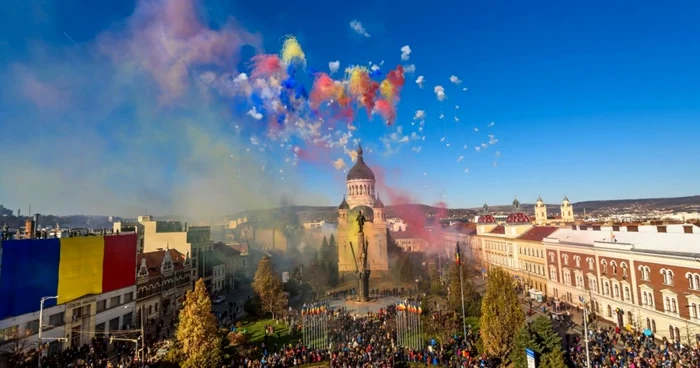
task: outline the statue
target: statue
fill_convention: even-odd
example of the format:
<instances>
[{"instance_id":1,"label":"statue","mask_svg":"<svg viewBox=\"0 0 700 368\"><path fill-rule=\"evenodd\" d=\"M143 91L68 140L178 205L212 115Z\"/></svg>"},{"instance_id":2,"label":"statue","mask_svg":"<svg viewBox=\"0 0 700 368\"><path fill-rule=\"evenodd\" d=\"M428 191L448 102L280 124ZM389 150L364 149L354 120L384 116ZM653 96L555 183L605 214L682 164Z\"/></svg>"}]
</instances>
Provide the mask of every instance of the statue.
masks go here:
<instances>
[{"instance_id":1,"label":"statue","mask_svg":"<svg viewBox=\"0 0 700 368\"><path fill-rule=\"evenodd\" d=\"M362 210L360 210L358 216L357 215L357 220L359 227L359 232L362 233L363 233L363 227L366 221L366 217L363 214Z\"/></svg>"}]
</instances>

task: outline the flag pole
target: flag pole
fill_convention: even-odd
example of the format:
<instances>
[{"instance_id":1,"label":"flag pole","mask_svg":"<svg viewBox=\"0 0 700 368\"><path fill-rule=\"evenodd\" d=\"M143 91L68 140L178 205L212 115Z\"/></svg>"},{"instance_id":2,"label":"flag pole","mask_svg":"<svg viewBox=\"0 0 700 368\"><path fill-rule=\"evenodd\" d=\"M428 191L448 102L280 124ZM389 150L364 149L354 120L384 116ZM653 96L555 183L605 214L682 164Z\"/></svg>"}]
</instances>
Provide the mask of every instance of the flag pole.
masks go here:
<instances>
[{"instance_id":1,"label":"flag pole","mask_svg":"<svg viewBox=\"0 0 700 368\"><path fill-rule=\"evenodd\" d=\"M460 278L461 300L462 312L463 335L463 339L467 339L466 329L465 306L464 297L463 274L461 264L461 257L460 244L458 241L456 244L457 259L457 263L458 271Z\"/></svg>"}]
</instances>

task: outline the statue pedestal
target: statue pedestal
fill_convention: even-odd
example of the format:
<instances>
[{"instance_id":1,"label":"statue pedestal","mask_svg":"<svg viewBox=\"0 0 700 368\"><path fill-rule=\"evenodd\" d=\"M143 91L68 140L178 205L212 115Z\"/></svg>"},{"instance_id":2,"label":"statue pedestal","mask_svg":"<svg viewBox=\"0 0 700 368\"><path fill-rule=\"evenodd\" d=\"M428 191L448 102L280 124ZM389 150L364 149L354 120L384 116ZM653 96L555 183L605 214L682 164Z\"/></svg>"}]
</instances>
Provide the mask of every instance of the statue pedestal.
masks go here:
<instances>
[{"instance_id":1,"label":"statue pedestal","mask_svg":"<svg viewBox=\"0 0 700 368\"><path fill-rule=\"evenodd\" d=\"M367 245L364 239L364 233L360 232L358 235L358 244L360 244L359 250L360 252L360 263L358 279L358 302L369 302L369 292L370 290L369 285L369 281L370 271L367 266Z\"/></svg>"}]
</instances>

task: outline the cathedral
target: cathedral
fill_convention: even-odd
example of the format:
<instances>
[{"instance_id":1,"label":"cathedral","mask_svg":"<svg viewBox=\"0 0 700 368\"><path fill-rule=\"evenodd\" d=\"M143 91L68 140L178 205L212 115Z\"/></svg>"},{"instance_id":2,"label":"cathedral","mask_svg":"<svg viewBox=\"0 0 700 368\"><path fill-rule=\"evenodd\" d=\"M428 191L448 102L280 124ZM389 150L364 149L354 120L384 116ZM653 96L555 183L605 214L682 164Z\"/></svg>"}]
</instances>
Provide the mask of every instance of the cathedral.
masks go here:
<instances>
[{"instance_id":1,"label":"cathedral","mask_svg":"<svg viewBox=\"0 0 700 368\"><path fill-rule=\"evenodd\" d=\"M357 151L357 162L348 173L346 183L346 194L338 209L338 252L339 256L338 269L341 276L354 273L356 269L356 260L359 262L358 237L360 226L357 220L361 211L366 220L363 226L364 237L368 242L368 267L371 272L371 277L377 277L388 271L387 236L387 227L386 216L384 212L384 206L375 191L375 178L374 174L364 161L362 148L360 144Z\"/></svg>"}]
</instances>

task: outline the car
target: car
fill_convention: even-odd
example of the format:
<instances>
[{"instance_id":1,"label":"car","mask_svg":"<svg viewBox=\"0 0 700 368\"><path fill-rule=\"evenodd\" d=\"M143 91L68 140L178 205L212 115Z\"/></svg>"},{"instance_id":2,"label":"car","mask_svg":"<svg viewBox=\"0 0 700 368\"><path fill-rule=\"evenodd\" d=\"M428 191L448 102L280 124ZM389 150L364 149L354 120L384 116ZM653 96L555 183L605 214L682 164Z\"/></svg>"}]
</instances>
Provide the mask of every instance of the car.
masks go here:
<instances>
[{"instance_id":1,"label":"car","mask_svg":"<svg viewBox=\"0 0 700 368\"><path fill-rule=\"evenodd\" d=\"M214 304L219 304L223 303L226 298L222 295L223 296L217 296L213 301Z\"/></svg>"}]
</instances>

